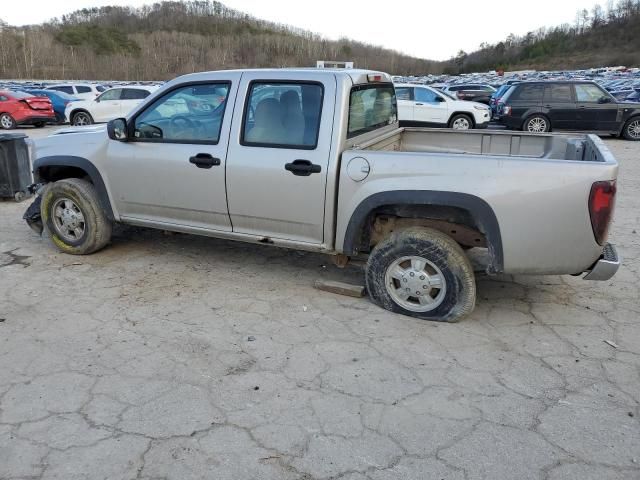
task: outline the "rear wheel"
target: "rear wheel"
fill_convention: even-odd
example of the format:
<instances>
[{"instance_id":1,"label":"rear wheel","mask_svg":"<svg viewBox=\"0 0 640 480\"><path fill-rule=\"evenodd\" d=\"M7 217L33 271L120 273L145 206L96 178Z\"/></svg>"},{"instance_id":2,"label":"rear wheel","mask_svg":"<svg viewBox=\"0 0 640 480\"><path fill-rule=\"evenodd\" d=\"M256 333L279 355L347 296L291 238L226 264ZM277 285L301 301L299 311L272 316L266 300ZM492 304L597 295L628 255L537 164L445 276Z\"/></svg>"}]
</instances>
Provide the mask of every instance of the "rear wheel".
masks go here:
<instances>
[{"instance_id":1,"label":"rear wheel","mask_svg":"<svg viewBox=\"0 0 640 480\"><path fill-rule=\"evenodd\" d=\"M623 137L627 140L640 141L640 117L634 117L629 119L625 125L623 129Z\"/></svg>"},{"instance_id":2,"label":"rear wheel","mask_svg":"<svg viewBox=\"0 0 640 480\"><path fill-rule=\"evenodd\" d=\"M11 115L7 113L4 113L0 115L0 128L7 130L16 128L17 125L15 121Z\"/></svg>"},{"instance_id":3,"label":"rear wheel","mask_svg":"<svg viewBox=\"0 0 640 480\"><path fill-rule=\"evenodd\" d=\"M461 130L465 130L473 128L473 122L471 118L467 115L463 114L458 114L451 118L449 124L449 128Z\"/></svg>"},{"instance_id":4,"label":"rear wheel","mask_svg":"<svg viewBox=\"0 0 640 480\"><path fill-rule=\"evenodd\" d=\"M55 245L63 252L78 255L90 254L103 248L110 241L112 226L100 204L95 188L92 184L84 180L72 178L48 184L42 196L41 211L41 217Z\"/></svg>"},{"instance_id":5,"label":"rear wheel","mask_svg":"<svg viewBox=\"0 0 640 480\"><path fill-rule=\"evenodd\" d=\"M88 112L77 112L72 115L71 123L75 126L80 126L89 125L93 124L93 120L91 116Z\"/></svg>"},{"instance_id":6,"label":"rear wheel","mask_svg":"<svg viewBox=\"0 0 640 480\"><path fill-rule=\"evenodd\" d=\"M545 116L541 115L533 115L528 118L524 123L523 130L532 133L542 133L549 132L551 127L549 120Z\"/></svg>"},{"instance_id":7,"label":"rear wheel","mask_svg":"<svg viewBox=\"0 0 640 480\"><path fill-rule=\"evenodd\" d=\"M445 234L432 229L420 227L413 227L393 233L375 247L368 259L366 270L366 284L369 295L373 302L390 311L423 319L454 322L470 313L474 309L476 292L474 273L470 261L457 243Z\"/></svg>"}]
</instances>

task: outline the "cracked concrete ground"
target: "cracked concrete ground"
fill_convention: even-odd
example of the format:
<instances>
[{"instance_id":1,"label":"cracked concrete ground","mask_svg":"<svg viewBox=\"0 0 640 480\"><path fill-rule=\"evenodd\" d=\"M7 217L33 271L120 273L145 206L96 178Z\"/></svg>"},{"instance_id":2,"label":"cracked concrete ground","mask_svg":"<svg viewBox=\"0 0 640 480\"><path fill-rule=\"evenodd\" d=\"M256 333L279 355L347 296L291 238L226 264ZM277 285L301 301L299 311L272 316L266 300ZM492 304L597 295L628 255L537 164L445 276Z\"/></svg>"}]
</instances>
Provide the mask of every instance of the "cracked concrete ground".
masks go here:
<instances>
[{"instance_id":1,"label":"cracked concrete ground","mask_svg":"<svg viewBox=\"0 0 640 480\"><path fill-rule=\"evenodd\" d=\"M478 278L479 300L474 314L459 324L438 324L390 314L361 299L342 297L312 289L316 278L359 280L359 269L335 270L323 256L210 239L130 228L119 229L110 248L89 257L65 256L30 231L20 218L28 204L0 203L0 308L0 479L304 479L385 480L408 479L534 479L625 480L640 478L640 303L639 296L640 143L606 140L621 164L617 215L611 236L626 261L612 281L592 284L573 277Z\"/></svg>"}]
</instances>

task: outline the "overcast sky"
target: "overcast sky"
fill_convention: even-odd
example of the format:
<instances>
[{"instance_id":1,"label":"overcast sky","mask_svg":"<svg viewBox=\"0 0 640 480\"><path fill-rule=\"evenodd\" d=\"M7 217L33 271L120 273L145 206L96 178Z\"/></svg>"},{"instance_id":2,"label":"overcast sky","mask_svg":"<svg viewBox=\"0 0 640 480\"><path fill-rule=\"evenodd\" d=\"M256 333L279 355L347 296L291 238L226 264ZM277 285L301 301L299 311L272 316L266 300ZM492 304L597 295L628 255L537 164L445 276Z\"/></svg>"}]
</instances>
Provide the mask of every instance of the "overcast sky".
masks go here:
<instances>
[{"instance_id":1,"label":"overcast sky","mask_svg":"<svg viewBox=\"0 0 640 480\"><path fill-rule=\"evenodd\" d=\"M332 39L343 36L393 49L422 58L441 60L448 59L460 50L473 51L483 42L494 43L503 39L510 33L523 34L543 26L552 26L574 21L577 9L592 8L595 1L565 0L466 0L446 1L406 0L402 1L334 0L313 1L293 0L222 0L226 5L264 19L288 24L315 32ZM154 2L147 0L29 0L25 2L3 0L0 18L12 25L20 25L38 23L80 8L107 5L140 5Z\"/></svg>"}]
</instances>

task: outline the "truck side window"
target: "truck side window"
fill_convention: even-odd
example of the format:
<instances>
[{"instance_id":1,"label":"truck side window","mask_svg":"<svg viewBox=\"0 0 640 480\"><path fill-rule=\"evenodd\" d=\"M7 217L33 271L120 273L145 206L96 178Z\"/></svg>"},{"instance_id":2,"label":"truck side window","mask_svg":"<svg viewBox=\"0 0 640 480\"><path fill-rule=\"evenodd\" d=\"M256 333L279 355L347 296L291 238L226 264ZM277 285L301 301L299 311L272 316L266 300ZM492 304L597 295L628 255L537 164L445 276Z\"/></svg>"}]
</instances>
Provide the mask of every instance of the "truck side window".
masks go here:
<instances>
[{"instance_id":1,"label":"truck side window","mask_svg":"<svg viewBox=\"0 0 640 480\"><path fill-rule=\"evenodd\" d=\"M230 83L221 83L186 85L170 91L152 103L134 119L134 136L137 141L143 141L177 143L218 143L228 95Z\"/></svg>"},{"instance_id":2,"label":"truck side window","mask_svg":"<svg viewBox=\"0 0 640 480\"><path fill-rule=\"evenodd\" d=\"M323 86L317 83L303 82L260 82L251 82L249 89L249 94L244 113L241 141L241 145L277 148L314 149L317 145L321 115L323 94Z\"/></svg>"},{"instance_id":3,"label":"truck side window","mask_svg":"<svg viewBox=\"0 0 640 480\"><path fill-rule=\"evenodd\" d=\"M392 84L380 83L375 84L370 84L356 85L351 89L349 105L349 116L347 138L351 138L391 124L397 121L397 103L395 94L395 90Z\"/></svg>"}]
</instances>

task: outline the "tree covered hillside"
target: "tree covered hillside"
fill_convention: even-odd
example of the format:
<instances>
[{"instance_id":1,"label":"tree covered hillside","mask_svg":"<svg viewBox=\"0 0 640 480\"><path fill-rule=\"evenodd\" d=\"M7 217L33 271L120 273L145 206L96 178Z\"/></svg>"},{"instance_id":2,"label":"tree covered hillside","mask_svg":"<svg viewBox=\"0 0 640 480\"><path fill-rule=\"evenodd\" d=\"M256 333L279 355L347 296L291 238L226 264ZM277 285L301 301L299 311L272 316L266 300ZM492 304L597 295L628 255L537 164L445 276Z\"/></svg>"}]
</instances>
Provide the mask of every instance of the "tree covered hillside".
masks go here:
<instances>
[{"instance_id":1,"label":"tree covered hillside","mask_svg":"<svg viewBox=\"0 0 640 480\"><path fill-rule=\"evenodd\" d=\"M473 72L497 69L514 70L533 68L540 70L581 69L602 66L640 66L640 0L620 0L616 3L609 0L606 6L596 5L590 10L585 9L577 12L575 23L571 25L566 24L551 28L543 28L520 37L511 35L503 41L493 45L481 44L479 50L468 54L462 51L450 61L446 69L447 73Z\"/></svg>"},{"instance_id":2,"label":"tree covered hillside","mask_svg":"<svg viewBox=\"0 0 640 480\"><path fill-rule=\"evenodd\" d=\"M165 1L137 8L123 7L105 7L80 10L45 24L18 28L0 24L0 78L156 79L168 79L180 74L196 71L249 67L314 66L316 60L338 60L355 61L358 67L377 69L401 74L434 72L443 69L439 63L415 58L390 50L345 39L330 41L310 32L284 25L263 21L227 7L217 1L193 0L185 2Z\"/></svg>"}]
</instances>

